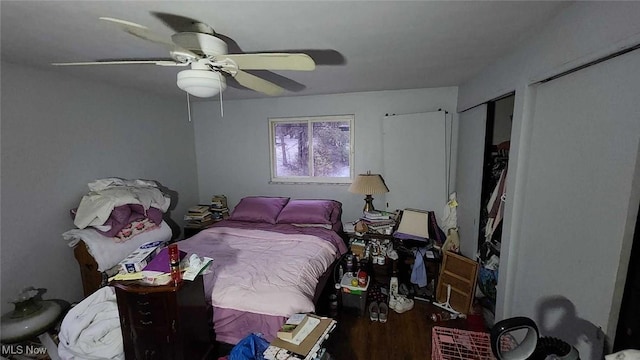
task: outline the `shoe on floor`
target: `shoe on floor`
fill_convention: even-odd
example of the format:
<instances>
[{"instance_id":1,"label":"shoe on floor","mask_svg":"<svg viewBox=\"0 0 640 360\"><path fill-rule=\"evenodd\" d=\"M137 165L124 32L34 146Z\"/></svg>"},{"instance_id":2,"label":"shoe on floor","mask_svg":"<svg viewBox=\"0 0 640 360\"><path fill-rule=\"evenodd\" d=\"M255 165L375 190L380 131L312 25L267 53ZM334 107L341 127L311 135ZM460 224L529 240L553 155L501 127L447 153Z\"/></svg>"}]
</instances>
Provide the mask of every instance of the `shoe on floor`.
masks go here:
<instances>
[{"instance_id":1,"label":"shoe on floor","mask_svg":"<svg viewBox=\"0 0 640 360\"><path fill-rule=\"evenodd\" d=\"M387 322L388 314L389 309L386 303L380 303L379 306L379 320L381 323L385 323Z\"/></svg>"},{"instance_id":2,"label":"shoe on floor","mask_svg":"<svg viewBox=\"0 0 640 360\"><path fill-rule=\"evenodd\" d=\"M405 295L405 296L409 294L409 289L406 284L400 284L399 289L399 294L401 295Z\"/></svg>"},{"instance_id":3,"label":"shoe on floor","mask_svg":"<svg viewBox=\"0 0 640 360\"><path fill-rule=\"evenodd\" d=\"M392 294L389 303L389 308L393 309L396 313L403 313L410 310L414 308L414 301L402 295L393 296Z\"/></svg>"},{"instance_id":4,"label":"shoe on floor","mask_svg":"<svg viewBox=\"0 0 640 360\"><path fill-rule=\"evenodd\" d=\"M370 306L369 304L369 308L370 320L373 321L378 321L379 319L379 314L380 310L377 302L371 302Z\"/></svg>"}]
</instances>

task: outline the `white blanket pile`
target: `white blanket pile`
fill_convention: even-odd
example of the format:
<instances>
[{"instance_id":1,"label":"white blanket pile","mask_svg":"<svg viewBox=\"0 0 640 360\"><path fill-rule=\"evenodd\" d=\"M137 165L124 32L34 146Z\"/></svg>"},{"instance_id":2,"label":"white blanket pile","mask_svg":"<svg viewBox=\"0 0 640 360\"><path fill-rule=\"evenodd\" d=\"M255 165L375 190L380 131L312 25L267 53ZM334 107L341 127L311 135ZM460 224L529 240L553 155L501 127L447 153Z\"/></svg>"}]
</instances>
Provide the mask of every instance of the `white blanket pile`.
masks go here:
<instances>
[{"instance_id":1,"label":"white blanket pile","mask_svg":"<svg viewBox=\"0 0 640 360\"><path fill-rule=\"evenodd\" d=\"M116 265L143 244L152 241L161 241L168 242L172 236L172 231L169 225L163 220L159 228L147 231L137 235L127 241L121 243L115 242L113 238L107 237L90 228L82 229L72 229L62 234L63 239L68 241L68 246L74 248L80 241L84 242L90 255L94 258L98 266L98 271L103 272L108 270Z\"/></svg>"},{"instance_id":2,"label":"white blanket pile","mask_svg":"<svg viewBox=\"0 0 640 360\"><path fill-rule=\"evenodd\" d=\"M78 360L111 359L124 360L124 350L115 291L112 287L103 287L72 308L64 318L60 328L58 351L60 358L64 360Z\"/></svg>"},{"instance_id":3,"label":"white blanket pile","mask_svg":"<svg viewBox=\"0 0 640 360\"><path fill-rule=\"evenodd\" d=\"M78 228L83 229L90 226L96 226L103 225L109 217L114 208L122 205L131 204L138 204L143 206L145 210L153 207L161 210L163 213L167 211L171 203L171 199L160 191L155 181L137 180L126 180L115 178L99 179L88 184L91 191L81 199L74 221L74 223Z\"/></svg>"}]
</instances>

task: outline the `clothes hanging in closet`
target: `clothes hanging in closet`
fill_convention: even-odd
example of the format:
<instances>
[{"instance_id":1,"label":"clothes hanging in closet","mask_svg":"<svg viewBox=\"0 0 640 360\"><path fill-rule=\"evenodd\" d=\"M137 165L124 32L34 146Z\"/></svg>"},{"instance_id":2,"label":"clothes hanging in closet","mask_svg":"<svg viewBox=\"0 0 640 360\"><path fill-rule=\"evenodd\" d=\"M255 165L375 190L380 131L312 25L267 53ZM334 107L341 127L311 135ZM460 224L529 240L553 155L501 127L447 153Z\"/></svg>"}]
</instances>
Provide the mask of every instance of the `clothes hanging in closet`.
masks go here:
<instances>
[{"instance_id":1,"label":"clothes hanging in closet","mask_svg":"<svg viewBox=\"0 0 640 360\"><path fill-rule=\"evenodd\" d=\"M486 208L488 215L488 219L485 228L485 239L489 241L493 240L493 236L496 230L501 223L503 217L505 196L506 196L506 184L507 166L505 165L500 174L499 180L492 193Z\"/></svg>"}]
</instances>

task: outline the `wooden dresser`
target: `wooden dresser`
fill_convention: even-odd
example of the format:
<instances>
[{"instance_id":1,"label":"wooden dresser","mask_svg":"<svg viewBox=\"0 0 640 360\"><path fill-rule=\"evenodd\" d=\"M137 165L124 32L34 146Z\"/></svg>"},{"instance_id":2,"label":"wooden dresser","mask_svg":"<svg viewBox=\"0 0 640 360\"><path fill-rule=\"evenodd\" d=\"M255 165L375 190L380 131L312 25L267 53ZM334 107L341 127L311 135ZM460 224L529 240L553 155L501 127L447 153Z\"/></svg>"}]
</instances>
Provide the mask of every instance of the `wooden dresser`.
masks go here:
<instances>
[{"instance_id":1,"label":"wooden dresser","mask_svg":"<svg viewBox=\"0 0 640 360\"><path fill-rule=\"evenodd\" d=\"M177 285L151 286L142 285L135 282L114 282L110 284L115 287L122 331L125 356L126 360L183 360L208 359L212 354L213 345L209 337L208 316L205 300L202 276L198 276L194 281L184 281Z\"/></svg>"}]
</instances>

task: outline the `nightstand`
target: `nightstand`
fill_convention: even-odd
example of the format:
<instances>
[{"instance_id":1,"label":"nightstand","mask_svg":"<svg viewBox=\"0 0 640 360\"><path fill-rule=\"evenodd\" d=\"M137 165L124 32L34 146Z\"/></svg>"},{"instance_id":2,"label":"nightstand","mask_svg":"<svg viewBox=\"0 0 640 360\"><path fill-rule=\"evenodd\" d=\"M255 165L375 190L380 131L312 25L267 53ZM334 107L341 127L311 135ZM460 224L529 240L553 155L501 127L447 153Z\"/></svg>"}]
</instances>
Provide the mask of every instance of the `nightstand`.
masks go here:
<instances>
[{"instance_id":1,"label":"nightstand","mask_svg":"<svg viewBox=\"0 0 640 360\"><path fill-rule=\"evenodd\" d=\"M433 284L428 288L433 290L431 293L424 288L420 291L427 291L427 294L419 294L433 300L437 287L442 259L442 255L440 249L433 247L432 241L428 243L410 240L403 240L396 238L392 235L373 233L345 233L349 240L350 249L356 256L365 253L366 246L373 240L383 241L388 240L391 242L398 255L398 260L392 260L387 257L384 264L378 264L374 261L367 259L367 265L366 269L372 276L375 282L382 284L388 284L391 277L396 275L401 283L411 286L410 278L413 264L415 259L414 248L428 247L428 254L423 257L428 282ZM356 245L352 245L355 239Z\"/></svg>"},{"instance_id":2,"label":"nightstand","mask_svg":"<svg viewBox=\"0 0 640 360\"><path fill-rule=\"evenodd\" d=\"M397 262L385 256L384 263L378 263L370 253L368 259L366 256L369 252L366 251L372 241L382 242L389 241L392 245L394 241L393 235L374 233L346 233L349 240L349 248L352 253L357 256L360 261L364 258L366 264L365 269L372 277L373 280L381 284L388 284L391 277L397 275Z\"/></svg>"},{"instance_id":3,"label":"nightstand","mask_svg":"<svg viewBox=\"0 0 640 360\"><path fill-rule=\"evenodd\" d=\"M131 281L117 281L110 284L115 287L126 359L192 360L201 359L207 359L212 353L213 345L209 337L208 312L206 307L202 276L198 276L194 281L183 281L177 285L148 286Z\"/></svg>"}]
</instances>

